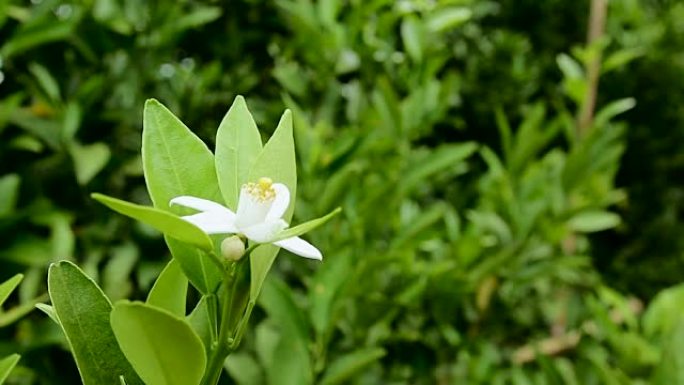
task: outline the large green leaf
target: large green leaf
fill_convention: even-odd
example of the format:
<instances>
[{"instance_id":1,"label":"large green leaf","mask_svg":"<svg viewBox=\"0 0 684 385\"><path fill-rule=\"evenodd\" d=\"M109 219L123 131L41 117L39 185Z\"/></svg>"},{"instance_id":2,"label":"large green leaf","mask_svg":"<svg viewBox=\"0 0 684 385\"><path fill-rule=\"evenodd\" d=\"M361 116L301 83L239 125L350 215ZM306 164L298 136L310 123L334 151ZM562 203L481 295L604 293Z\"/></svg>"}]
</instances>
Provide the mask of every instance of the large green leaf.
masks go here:
<instances>
[{"instance_id":1,"label":"large green leaf","mask_svg":"<svg viewBox=\"0 0 684 385\"><path fill-rule=\"evenodd\" d=\"M168 211L170 199L183 195L189 195L216 201L220 201L220 196L214 162L214 156L204 143L167 109L154 99L149 99L145 105L144 114L142 148L143 169L149 193L155 207ZM200 252L167 237L167 242L174 258L178 260L188 278L200 291L206 294L213 291L221 281L221 271Z\"/></svg>"},{"instance_id":2,"label":"large green leaf","mask_svg":"<svg viewBox=\"0 0 684 385\"><path fill-rule=\"evenodd\" d=\"M12 292L16 288L23 278L23 274L17 274L0 285L0 307L4 303Z\"/></svg>"},{"instance_id":3,"label":"large green leaf","mask_svg":"<svg viewBox=\"0 0 684 385\"><path fill-rule=\"evenodd\" d=\"M146 302L150 305L166 310L175 315L181 317L185 316L186 308L186 300L188 284L188 279L183 273L177 261L172 259L158 277L149 294Z\"/></svg>"},{"instance_id":4,"label":"large green leaf","mask_svg":"<svg viewBox=\"0 0 684 385\"><path fill-rule=\"evenodd\" d=\"M268 384L273 385L305 385L313 382L311 359L307 344L309 340L309 326L303 313L297 305L288 286L283 281L276 278L268 280L264 285L262 294L259 298L259 302L268 314L269 318L278 328L280 332L280 337L272 352L272 360L267 369Z\"/></svg>"},{"instance_id":5,"label":"large green leaf","mask_svg":"<svg viewBox=\"0 0 684 385\"><path fill-rule=\"evenodd\" d=\"M152 207L139 205L100 194L94 193L91 197L115 211L149 225L169 236L178 240L198 247L208 252L213 250L213 243L207 234L194 225L168 212Z\"/></svg>"},{"instance_id":6,"label":"large green leaf","mask_svg":"<svg viewBox=\"0 0 684 385\"><path fill-rule=\"evenodd\" d=\"M111 315L111 326L122 350L145 383L149 385L192 385L200 383L205 369L206 361L205 351L202 343L197 335L186 321L158 308L143 303L124 301L120 301L115 305Z\"/></svg>"},{"instance_id":7,"label":"large green leaf","mask_svg":"<svg viewBox=\"0 0 684 385\"><path fill-rule=\"evenodd\" d=\"M0 360L0 384L3 384L6 379L11 371L17 363L21 357L17 354L13 354Z\"/></svg>"},{"instance_id":8,"label":"large green leaf","mask_svg":"<svg viewBox=\"0 0 684 385\"><path fill-rule=\"evenodd\" d=\"M259 155L249 173L248 181L255 181L262 177L268 177L277 182L285 184L291 192L291 203L282 219L289 221L292 216L296 194L296 188L297 178L295 153L291 112L287 109L282 116L276 130ZM250 302L255 301L271 266L280 248L270 245L264 245L255 249L251 256L251 275Z\"/></svg>"},{"instance_id":9,"label":"large green leaf","mask_svg":"<svg viewBox=\"0 0 684 385\"><path fill-rule=\"evenodd\" d=\"M134 384L142 384L142 382L122 353L111 329L109 320L112 307L110 302L95 282L88 277L73 263L66 261L62 261L50 266L48 277L48 289L54 309L68 342L77 364L84 385L114 384L119 382L119 376L123 375L129 385Z\"/></svg>"},{"instance_id":10,"label":"large green leaf","mask_svg":"<svg viewBox=\"0 0 684 385\"><path fill-rule=\"evenodd\" d=\"M243 97L238 95L219 126L216 139L216 155L215 159L217 176L221 191L227 207L236 210L240 187L247 182L250 168L262 149L261 138L257 127Z\"/></svg>"},{"instance_id":11,"label":"large green leaf","mask_svg":"<svg viewBox=\"0 0 684 385\"><path fill-rule=\"evenodd\" d=\"M684 322L680 318L664 340L664 347L660 361L653 372L653 377L649 383L656 385L684 385Z\"/></svg>"}]
</instances>

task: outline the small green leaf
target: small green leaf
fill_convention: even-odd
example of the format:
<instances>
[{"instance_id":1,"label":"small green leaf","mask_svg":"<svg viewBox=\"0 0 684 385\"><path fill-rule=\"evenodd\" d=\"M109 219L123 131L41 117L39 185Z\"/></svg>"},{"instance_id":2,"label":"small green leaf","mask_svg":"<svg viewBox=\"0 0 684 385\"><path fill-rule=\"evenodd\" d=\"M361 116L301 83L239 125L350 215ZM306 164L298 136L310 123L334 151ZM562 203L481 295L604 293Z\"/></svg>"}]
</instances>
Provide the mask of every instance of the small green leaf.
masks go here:
<instances>
[{"instance_id":1,"label":"small green leaf","mask_svg":"<svg viewBox=\"0 0 684 385\"><path fill-rule=\"evenodd\" d=\"M39 303L34 306L45 314L53 321L58 325L60 325L59 319L55 310L53 306L47 304L41 303Z\"/></svg>"},{"instance_id":2,"label":"small green leaf","mask_svg":"<svg viewBox=\"0 0 684 385\"><path fill-rule=\"evenodd\" d=\"M103 268L101 281L103 290L110 300L116 300L128 297L133 289L130 279L131 274L137 264L139 257L139 252L137 247L133 244L129 242L111 249L111 257Z\"/></svg>"},{"instance_id":3,"label":"small green leaf","mask_svg":"<svg viewBox=\"0 0 684 385\"><path fill-rule=\"evenodd\" d=\"M69 149L74 163L74 167L77 181L81 185L85 185L105 167L110 158L110 151L108 146L103 143L95 143L87 145L82 145L76 142L71 142Z\"/></svg>"},{"instance_id":4,"label":"small green leaf","mask_svg":"<svg viewBox=\"0 0 684 385\"><path fill-rule=\"evenodd\" d=\"M29 72L33 75L36 80L38 84L49 98L52 102L57 102L61 100L59 85L55 79L45 67L35 62L33 62L28 65Z\"/></svg>"},{"instance_id":5,"label":"small green leaf","mask_svg":"<svg viewBox=\"0 0 684 385\"><path fill-rule=\"evenodd\" d=\"M148 384L155 385L191 385L200 383L205 369L206 359L204 348L200 339L185 320L177 317L168 312L146 304L126 301L120 301L115 305L111 315L111 325L120 347L141 378Z\"/></svg>"},{"instance_id":6,"label":"small green leaf","mask_svg":"<svg viewBox=\"0 0 684 385\"><path fill-rule=\"evenodd\" d=\"M188 285L188 281L177 261L172 259L158 277L149 294L146 303L148 304L168 311L175 316L181 317L185 316L186 308L186 300Z\"/></svg>"},{"instance_id":7,"label":"small green leaf","mask_svg":"<svg viewBox=\"0 0 684 385\"><path fill-rule=\"evenodd\" d=\"M48 289L53 306L75 359L84 385L96 385L117 383L120 375L124 375L128 380L128 384L143 384L120 350L109 323L111 308L111 304L99 287L74 264L67 261L51 264L48 275Z\"/></svg>"},{"instance_id":8,"label":"small green leaf","mask_svg":"<svg viewBox=\"0 0 684 385\"><path fill-rule=\"evenodd\" d=\"M338 207L326 215L303 223L291 228L286 229L279 234L273 242L301 235L310 231L324 224L336 215L340 213L343 210L339 207Z\"/></svg>"},{"instance_id":9,"label":"small green leaf","mask_svg":"<svg viewBox=\"0 0 684 385\"><path fill-rule=\"evenodd\" d=\"M569 79L583 79L585 75L581 65L573 58L565 53L561 53L556 56L556 60L557 64L565 77Z\"/></svg>"},{"instance_id":10,"label":"small green leaf","mask_svg":"<svg viewBox=\"0 0 684 385\"><path fill-rule=\"evenodd\" d=\"M23 278L23 274L17 274L0 285L0 307L7 299L14 290L16 288Z\"/></svg>"},{"instance_id":11,"label":"small green leaf","mask_svg":"<svg viewBox=\"0 0 684 385\"><path fill-rule=\"evenodd\" d=\"M240 187L248 181L249 170L262 149L262 144L260 134L252 116L247 107L245 100L242 96L237 96L232 105L219 126L216 139L216 152L215 161L218 180L222 194L227 206L232 209L236 210Z\"/></svg>"},{"instance_id":12,"label":"small green leaf","mask_svg":"<svg viewBox=\"0 0 684 385\"><path fill-rule=\"evenodd\" d=\"M291 219L296 199L296 191L297 175L291 111L286 110L282 116L277 128L257 159L249 173L248 181L255 181L262 177L270 177L273 181L285 184L289 189L291 196L291 203L283 218L287 223ZM255 302L263 283L278 252L279 248L271 245L264 245L254 250L250 258L251 270L250 302Z\"/></svg>"},{"instance_id":13,"label":"small green leaf","mask_svg":"<svg viewBox=\"0 0 684 385\"><path fill-rule=\"evenodd\" d=\"M209 236L196 226L171 213L155 208L136 204L110 197L97 193L92 193L91 197L101 203L113 210L119 213L149 225L169 236L178 240L195 246L206 251L213 251L213 244Z\"/></svg>"},{"instance_id":14,"label":"small green leaf","mask_svg":"<svg viewBox=\"0 0 684 385\"><path fill-rule=\"evenodd\" d=\"M633 98L625 98L616 100L609 103L598 111L594 120L596 126L601 127L608 123L611 119L618 115L630 110L636 106L636 100Z\"/></svg>"},{"instance_id":15,"label":"small green leaf","mask_svg":"<svg viewBox=\"0 0 684 385\"><path fill-rule=\"evenodd\" d=\"M9 375L10 371L15 367L21 356L17 354L13 354L0 360L0 384L3 384Z\"/></svg>"},{"instance_id":16,"label":"small green leaf","mask_svg":"<svg viewBox=\"0 0 684 385\"><path fill-rule=\"evenodd\" d=\"M323 378L319 384L322 385L335 385L344 383L360 371L364 369L378 360L386 354L385 350L381 348L364 348L345 355L332 362L328 367Z\"/></svg>"},{"instance_id":17,"label":"small green leaf","mask_svg":"<svg viewBox=\"0 0 684 385\"><path fill-rule=\"evenodd\" d=\"M219 202L220 196L213 155L206 145L166 108L153 98L145 103L143 126L142 155L145 179L151 199L155 207L162 210L168 210L170 200L176 196L189 195ZM177 259L190 282L204 294L212 293L221 281L221 270L202 253L167 237L167 243L173 256Z\"/></svg>"},{"instance_id":18,"label":"small green leaf","mask_svg":"<svg viewBox=\"0 0 684 385\"><path fill-rule=\"evenodd\" d=\"M401 25L401 30L400 30L403 43L405 50L414 62L418 63L422 62L423 57L424 43L425 40L424 35L425 35L423 26L420 20L415 15L407 15L404 19Z\"/></svg>"},{"instance_id":19,"label":"small green leaf","mask_svg":"<svg viewBox=\"0 0 684 385\"><path fill-rule=\"evenodd\" d=\"M595 210L597 211L588 211L582 212L572 217L568 222L569 228L575 231L587 233L601 231L613 228L619 224L621 220L617 214L605 211Z\"/></svg>"},{"instance_id":20,"label":"small green leaf","mask_svg":"<svg viewBox=\"0 0 684 385\"><path fill-rule=\"evenodd\" d=\"M0 177L0 217L8 216L14 211L19 194L20 178L18 174L8 174Z\"/></svg>"},{"instance_id":21,"label":"small green leaf","mask_svg":"<svg viewBox=\"0 0 684 385\"><path fill-rule=\"evenodd\" d=\"M437 9L426 18L426 27L432 32L442 32L459 26L471 19L472 15L472 11L468 8L462 7L447 7L445 8Z\"/></svg>"}]
</instances>

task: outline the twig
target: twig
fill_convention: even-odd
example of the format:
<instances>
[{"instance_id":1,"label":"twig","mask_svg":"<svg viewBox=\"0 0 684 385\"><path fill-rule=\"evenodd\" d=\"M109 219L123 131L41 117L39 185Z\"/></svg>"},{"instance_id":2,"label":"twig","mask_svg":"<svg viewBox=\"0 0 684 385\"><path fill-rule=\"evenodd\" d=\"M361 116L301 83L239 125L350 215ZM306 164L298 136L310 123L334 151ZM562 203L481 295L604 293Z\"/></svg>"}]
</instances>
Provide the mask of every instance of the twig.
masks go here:
<instances>
[{"instance_id":1,"label":"twig","mask_svg":"<svg viewBox=\"0 0 684 385\"><path fill-rule=\"evenodd\" d=\"M581 138L587 134L593 123L594 113L596 102L601 63L601 49L598 49L586 66L587 82L587 87L584 100L577 118L577 124L578 136ZM608 2L608 0L592 0L588 23L587 43L587 47L590 47L603 37L605 28Z\"/></svg>"}]
</instances>

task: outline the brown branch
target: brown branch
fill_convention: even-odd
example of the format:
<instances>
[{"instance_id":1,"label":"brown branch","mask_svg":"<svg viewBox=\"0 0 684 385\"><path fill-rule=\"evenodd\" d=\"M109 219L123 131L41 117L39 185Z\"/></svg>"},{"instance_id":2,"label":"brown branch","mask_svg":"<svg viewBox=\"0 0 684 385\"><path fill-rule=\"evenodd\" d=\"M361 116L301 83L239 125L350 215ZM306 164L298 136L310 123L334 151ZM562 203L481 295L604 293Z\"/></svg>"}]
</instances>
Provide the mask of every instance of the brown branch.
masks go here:
<instances>
[{"instance_id":1,"label":"brown branch","mask_svg":"<svg viewBox=\"0 0 684 385\"><path fill-rule=\"evenodd\" d=\"M601 49L597 49L590 61L586 64L587 84L584 101L580 109L577 119L577 127L579 138L584 137L592 126L597 95L601 63ZM588 23L587 46L590 50L596 42L603 37L605 28L608 2L608 0L592 0Z\"/></svg>"},{"instance_id":2,"label":"brown branch","mask_svg":"<svg viewBox=\"0 0 684 385\"><path fill-rule=\"evenodd\" d=\"M510 358L512 362L519 365L534 361L538 355L553 356L561 354L566 351L573 349L577 346L583 335L596 335L600 333L599 325L592 321L585 321L578 330L571 330L559 335L546 338L539 341L527 344L515 350ZM627 303L628 311L633 315L638 315L642 313L644 309L643 302L635 298L630 298ZM614 324L619 325L625 322L627 316L623 312L624 309L613 309L609 314L609 318Z\"/></svg>"}]
</instances>

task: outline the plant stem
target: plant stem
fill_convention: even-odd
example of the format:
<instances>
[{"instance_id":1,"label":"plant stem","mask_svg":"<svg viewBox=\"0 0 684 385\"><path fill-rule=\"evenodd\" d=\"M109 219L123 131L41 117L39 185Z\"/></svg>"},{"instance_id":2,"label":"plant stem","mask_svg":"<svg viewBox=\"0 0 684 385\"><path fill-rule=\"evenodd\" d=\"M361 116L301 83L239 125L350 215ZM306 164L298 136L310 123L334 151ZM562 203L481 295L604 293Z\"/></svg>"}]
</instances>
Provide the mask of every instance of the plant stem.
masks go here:
<instances>
[{"instance_id":1,"label":"plant stem","mask_svg":"<svg viewBox=\"0 0 684 385\"><path fill-rule=\"evenodd\" d=\"M228 341L230 330L230 321L234 295L237 281L236 276L239 269L239 264L247 258L243 258L241 261L235 262L230 265L229 270L225 276L222 288L224 291L219 329L219 336L215 347L212 352L208 366L201 384L204 385L216 385L223 371L223 365L225 360L232 350L232 342Z\"/></svg>"},{"instance_id":2,"label":"plant stem","mask_svg":"<svg viewBox=\"0 0 684 385\"><path fill-rule=\"evenodd\" d=\"M596 54L586 66L587 82L587 87L584 100L577 118L577 124L578 136L581 138L586 136L593 123L593 118L596 102L601 64L601 49L598 48ZM591 46L603 37L605 28L608 0L592 0L588 23L587 46L592 50Z\"/></svg>"}]
</instances>

